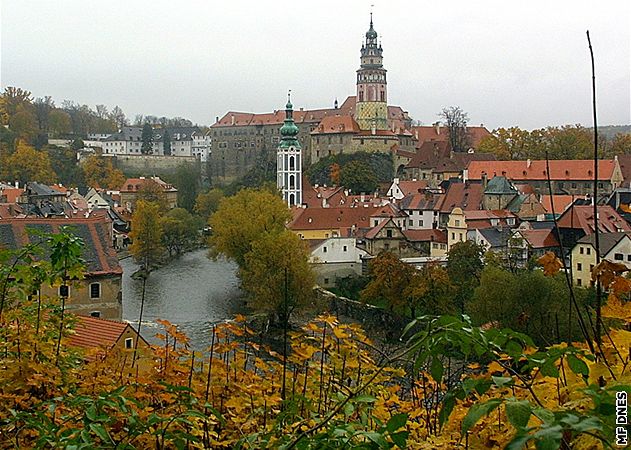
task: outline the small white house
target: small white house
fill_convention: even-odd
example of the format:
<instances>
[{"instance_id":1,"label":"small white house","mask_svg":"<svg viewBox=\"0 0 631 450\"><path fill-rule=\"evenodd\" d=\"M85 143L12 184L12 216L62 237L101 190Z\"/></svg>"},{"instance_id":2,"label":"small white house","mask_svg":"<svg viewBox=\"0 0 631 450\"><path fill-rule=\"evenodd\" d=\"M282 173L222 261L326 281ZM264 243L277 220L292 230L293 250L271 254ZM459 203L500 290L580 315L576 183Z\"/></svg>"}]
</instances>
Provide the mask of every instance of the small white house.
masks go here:
<instances>
[{"instance_id":1,"label":"small white house","mask_svg":"<svg viewBox=\"0 0 631 450\"><path fill-rule=\"evenodd\" d=\"M324 287L334 287L337 279L349 276L360 276L362 273L362 257L368 256L366 252L356 247L356 239L353 237L334 237L319 242L312 248L310 261L316 273L317 283Z\"/></svg>"}]
</instances>

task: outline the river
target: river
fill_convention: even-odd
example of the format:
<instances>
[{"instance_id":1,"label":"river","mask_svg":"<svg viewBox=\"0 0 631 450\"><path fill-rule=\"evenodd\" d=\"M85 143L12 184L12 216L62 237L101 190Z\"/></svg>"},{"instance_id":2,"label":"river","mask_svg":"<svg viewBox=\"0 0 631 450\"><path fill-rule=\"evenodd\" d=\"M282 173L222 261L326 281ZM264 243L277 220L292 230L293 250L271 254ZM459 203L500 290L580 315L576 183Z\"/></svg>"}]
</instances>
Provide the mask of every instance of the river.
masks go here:
<instances>
[{"instance_id":1,"label":"river","mask_svg":"<svg viewBox=\"0 0 631 450\"><path fill-rule=\"evenodd\" d=\"M243 312L242 292L236 274L237 266L233 262L222 259L214 261L207 258L207 250L198 250L183 255L159 269L152 272L147 280L145 302L141 333L150 343L158 343L154 335L162 330L155 320L164 319L174 324L190 338L192 349L203 350L210 345L210 325L232 318L236 313ZM141 301L142 281L132 279L131 275L139 268L131 258L125 258L119 262L123 269L123 319L137 327Z\"/></svg>"}]
</instances>

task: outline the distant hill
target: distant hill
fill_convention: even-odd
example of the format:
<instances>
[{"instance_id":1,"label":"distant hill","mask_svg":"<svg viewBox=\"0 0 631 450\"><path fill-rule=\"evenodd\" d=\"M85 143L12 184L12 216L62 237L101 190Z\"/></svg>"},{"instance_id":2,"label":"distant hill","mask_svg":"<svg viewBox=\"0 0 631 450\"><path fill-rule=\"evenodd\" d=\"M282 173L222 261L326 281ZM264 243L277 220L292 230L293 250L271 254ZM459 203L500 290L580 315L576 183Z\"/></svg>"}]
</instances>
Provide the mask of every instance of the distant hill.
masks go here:
<instances>
[{"instance_id":1,"label":"distant hill","mask_svg":"<svg viewBox=\"0 0 631 450\"><path fill-rule=\"evenodd\" d=\"M598 126L598 130L599 136L603 136L607 139L612 139L618 134L626 134L631 133L631 125L608 125L606 126ZM592 130L594 129L590 128Z\"/></svg>"}]
</instances>

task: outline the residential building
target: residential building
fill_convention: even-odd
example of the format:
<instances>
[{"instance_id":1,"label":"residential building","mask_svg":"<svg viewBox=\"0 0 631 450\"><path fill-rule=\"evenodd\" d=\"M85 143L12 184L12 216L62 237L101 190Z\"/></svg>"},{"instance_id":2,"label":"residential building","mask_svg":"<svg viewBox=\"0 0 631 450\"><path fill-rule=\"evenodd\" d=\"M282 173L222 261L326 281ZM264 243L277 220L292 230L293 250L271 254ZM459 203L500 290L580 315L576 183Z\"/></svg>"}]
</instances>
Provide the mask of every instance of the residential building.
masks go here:
<instances>
[{"instance_id":1,"label":"residential building","mask_svg":"<svg viewBox=\"0 0 631 450\"><path fill-rule=\"evenodd\" d=\"M147 178L143 177L135 178L128 178L120 189L121 203L129 212L133 211L137 196L139 191L143 189L152 189L153 186L163 193L166 201L167 207L170 209L177 207L177 189L172 185L163 181L159 177L153 177Z\"/></svg>"},{"instance_id":2,"label":"residential building","mask_svg":"<svg viewBox=\"0 0 631 450\"><path fill-rule=\"evenodd\" d=\"M356 237L335 237L322 240L314 240L311 252L311 264L316 274L316 280L318 284L324 287L328 287L335 286L337 279L350 276L358 276L362 275L362 260L367 254L364 250L360 249L356 246Z\"/></svg>"},{"instance_id":3,"label":"residential building","mask_svg":"<svg viewBox=\"0 0 631 450\"><path fill-rule=\"evenodd\" d=\"M463 176L465 180L477 181L498 176L502 176L514 183L524 183L532 185L538 194L550 194L548 187L548 173L545 160L511 161L470 161ZM593 194L594 164L593 160L549 160L549 176L553 194L566 194L579 196ZM617 159L599 161L598 176L598 188L602 194L608 196L623 182L623 176Z\"/></svg>"},{"instance_id":4,"label":"residential building","mask_svg":"<svg viewBox=\"0 0 631 450\"><path fill-rule=\"evenodd\" d=\"M592 205L582 205L572 204L557 220L557 224L563 245L568 251L572 249L577 241L583 237L594 233L595 228L594 213L594 209ZM597 207L598 215L598 229L600 233L604 233L627 232L631 231L631 227L610 205L600 205Z\"/></svg>"},{"instance_id":5,"label":"residential building","mask_svg":"<svg viewBox=\"0 0 631 450\"><path fill-rule=\"evenodd\" d=\"M446 226L448 249L449 251L456 243L471 240L484 244L483 240L487 241L491 246L497 246L497 241L498 237L489 233L478 233L473 230L491 229L495 229L499 232L508 229L517 227L519 219L512 212L505 210L463 210L458 207L453 209Z\"/></svg>"},{"instance_id":6,"label":"residential building","mask_svg":"<svg viewBox=\"0 0 631 450\"><path fill-rule=\"evenodd\" d=\"M294 208L292 211L294 216L292 220L286 227L296 233L301 239L310 240L322 240L334 237L349 237L356 236L362 231L368 230L371 226L370 218L375 209L367 205L363 207Z\"/></svg>"},{"instance_id":7,"label":"residential building","mask_svg":"<svg viewBox=\"0 0 631 450\"><path fill-rule=\"evenodd\" d=\"M588 286L593 285L592 278L592 271L597 262L595 239L595 234L588 234L577 240L571 251L572 276L574 284L578 286ZM629 232L607 232L599 234L600 259L623 264L631 269L631 240Z\"/></svg>"},{"instance_id":8,"label":"residential building","mask_svg":"<svg viewBox=\"0 0 631 450\"><path fill-rule=\"evenodd\" d=\"M444 194L440 194L429 191L423 193L416 193L408 195L398 202L398 206L407 216L407 221L406 228L409 230L424 230L438 228L439 224L440 211L441 205L444 200Z\"/></svg>"},{"instance_id":9,"label":"residential building","mask_svg":"<svg viewBox=\"0 0 631 450\"><path fill-rule=\"evenodd\" d=\"M556 237L556 233L552 227L548 228L536 229L532 228L528 222L523 222L518 228L513 230L510 238L508 242L509 252L517 262L517 267L525 267L528 261L539 258L548 252L552 252L560 257L560 252L559 243Z\"/></svg>"},{"instance_id":10,"label":"residential building","mask_svg":"<svg viewBox=\"0 0 631 450\"><path fill-rule=\"evenodd\" d=\"M31 230L53 233L57 232L62 226L69 227L72 232L82 239L84 243L81 256L86 266L85 278L71 282L67 289L58 285L42 287L42 294L51 297L67 294L66 309L72 313L118 320L122 318L122 270L112 246L111 225L105 215L86 218L8 218L0 221L0 241L9 249L21 248L37 239L26 231Z\"/></svg>"},{"instance_id":11,"label":"residential building","mask_svg":"<svg viewBox=\"0 0 631 450\"><path fill-rule=\"evenodd\" d=\"M403 199L405 197L413 194L424 193L429 183L425 180L401 180L398 178L394 178L393 182L387 192L386 196L394 201Z\"/></svg>"}]
</instances>

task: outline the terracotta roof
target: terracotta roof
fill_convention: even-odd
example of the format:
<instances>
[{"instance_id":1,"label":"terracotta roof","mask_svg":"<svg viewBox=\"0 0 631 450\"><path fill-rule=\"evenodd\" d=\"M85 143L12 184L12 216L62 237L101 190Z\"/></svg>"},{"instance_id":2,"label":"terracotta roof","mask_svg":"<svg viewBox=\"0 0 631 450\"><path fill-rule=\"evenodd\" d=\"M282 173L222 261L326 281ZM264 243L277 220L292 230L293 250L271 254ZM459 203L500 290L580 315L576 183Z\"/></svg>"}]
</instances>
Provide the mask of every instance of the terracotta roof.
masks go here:
<instances>
[{"instance_id":1,"label":"terracotta roof","mask_svg":"<svg viewBox=\"0 0 631 450\"><path fill-rule=\"evenodd\" d=\"M399 188L405 196L421 192L426 188L427 188L428 184L427 180L415 180L411 181L400 181L398 184Z\"/></svg>"},{"instance_id":2,"label":"terracotta roof","mask_svg":"<svg viewBox=\"0 0 631 450\"><path fill-rule=\"evenodd\" d=\"M464 212L467 228L468 229L476 229L495 228L499 225L506 227L514 227L518 225L518 219L516 215L509 211L505 210L469 210ZM507 221L510 217L514 219L513 225L509 225ZM494 219L498 221L497 224L492 223Z\"/></svg>"},{"instance_id":3,"label":"terracotta roof","mask_svg":"<svg viewBox=\"0 0 631 450\"><path fill-rule=\"evenodd\" d=\"M524 239L526 240L530 247L537 249L554 247L558 247L559 244L552 229L535 229L533 230L520 230L519 232Z\"/></svg>"},{"instance_id":4,"label":"terracotta roof","mask_svg":"<svg viewBox=\"0 0 631 450\"><path fill-rule=\"evenodd\" d=\"M374 217L407 217L407 215L403 212L395 205L391 203L388 203L375 211L369 216Z\"/></svg>"},{"instance_id":5,"label":"terracotta roof","mask_svg":"<svg viewBox=\"0 0 631 450\"><path fill-rule=\"evenodd\" d=\"M514 181L537 180L547 180L546 160L520 161L503 161L471 161L467 167L468 179L475 180L481 179L483 173L489 178L500 175L504 176ZM593 171L594 165L592 160L549 160L550 178L554 180L582 180L589 181L593 180ZM599 160L599 180L611 180L616 166L616 160Z\"/></svg>"},{"instance_id":6,"label":"terracotta roof","mask_svg":"<svg viewBox=\"0 0 631 450\"><path fill-rule=\"evenodd\" d=\"M379 232L388 224L390 223L396 226L392 221L393 220L389 219L388 220L384 220L376 226L372 228L365 234L365 238L368 239L374 239Z\"/></svg>"},{"instance_id":7,"label":"terracotta roof","mask_svg":"<svg viewBox=\"0 0 631 450\"><path fill-rule=\"evenodd\" d=\"M558 218L557 223L559 228L574 229L581 229L586 234L592 234L595 228L594 226L593 207L590 205L582 205L580 206L574 205L569 208ZM599 231L604 233L619 232L626 232L631 231L631 226L609 205L598 206L598 227Z\"/></svg>"},{"instance_id":8,"label":"terracotta roof","mask_svg":"<svg viewBox=\"0 0 631 450\"><path fill-rule=\"evenodd\" d=\"M19 204L15 203L0 203L0 220L5 219L19 217L24 215L23 208ZM0 242L0 246L3 244Z\"/></svg>"},{"instance_id":9,"label":"terracotta roof","mask_svg":"<svg viewBox=\"0 0 631 450\"><path fill-rule=\"evenodd\" d=\"M481 183L470 183L450 183L443 200L440 211L443 213L450 213L455 207L459 207L466 211L479 209L481 204L483 193L483 189Z\"/></svg>"},{"instance_id":10,"label":"terracotta roof","mask_svg":"<svg viewBox=\"0 0 631 450\"><path fill-rule=\"evenodd\" d=\"M545 209L548 213L552 213L552 201L554 202L554 209L556 214L561 214L570 206L573 201L580 197L569 195L553 195L551 201L550 195L545 195L545 194L541 196L541 203Z\"/></svg>"},{"instance_id":11,"label":"terracotta roof","mask_svg":"<svg viewBox=\"0 0 631 450\"><path fill-rule=\"evenodd\" d=\"M111 242L110 233L111 225L107 217L99 216L87 218L12 218L0 220L0 243L11 249L21 248L32 241L36 241L37 237L31 236L26 232L27 228L52 233L58 232L61 226L69 226L74 234L83 239L85 245L82 248L82 257L85 261L87 273L93 275L99 275L122 274L122 270Z\"/></svg>"},{"instance_id":12,"label":"terracotta roof","mask_svg":"<svg viewBox=\"0 0 631 450\"><path fill-rule=\"evenodd\" d=\"M69 345L82 348L89 349L101 347L110 348L114 346L128 327L132 327L128 323L86 316L75 316L77 321L75 325L74 332L69 339Z\"/></svg>"},{"instance_id":13,"label":"terracotta roof","mask_svg":"<svg viewBox=\"0 0 631 450\"><path fill-rule=\"evenodd\" d=\"M358 133L360 130L359 126L352 116L348 115L341 116L340 114L335 116L330 116L324 117L318 126L311 134L328 134L351 133Z\"/></svg>"},{"instance_id":14,"label":"terracotta roof","mask_svg":"<svg viewBox=\"0 0 631 450\"><path fill-rule=\"evenodd\" d=\"M162 188L164 192L168 191L172 192L177 190L170 184L165 182L158 177L152 177L150 178L128 178L125 182L120 188L120 192L136 192L144 186L144 185L152 183L152 184L156 184Z\"/></svg>"},{"instance_id":15,"label":"terracotta roof","mask_svg":"<svg viewBox=\"0 0 631 450\"><path fill-rule=\"evenodd\" d=\"M626 187L631 187L631 155L617 155L618 160L624 180L622 185Z\"/></svg>"},{"instance_id":16,"label":"terracotta roof","mask_svg":"<svg viewBox=\"0 0 631 450\"><path fill-rule=\"evenodd\" d=\"M0 189L0 197L5 196L6 198L6 203L16 203L21 194L24 192L24 189L18 188L3 188L5 189Z\"/></svg>"},{"instance_id":17,"label":"terracotta roof","mask_svg":"<svg viewBox=\"0 0 631 450\"><path fill-rule=\"evenodd\" d=\"M67 193L69 191L68 188L60 184L54 184L50 186L50 188L63 193Z\"/></svg>"},{"instance_id":18,"label":"terracotta roof","mask_svg":"<svg viewBox=\"0 0 631 450\"><path fill-rule=\"evenodd\" d=\"M422 146L424 142L431 141L438 141L449 142L449 137L448 128L442 125L438 127L434 126L422 126L412 127L411 132L417 137L418 141L417 147ZM485 127L482 126L478 127L466 127L471 141L471 146L476 149L483 137L491 135L491 134Z\"/></svg>"},{"instance_id":19,"label":"terracotta roof","mask_svg":"<svg viewBox=\"0 0 631 450\"><path fill-rule=\"evenodd\" d=\"M418 193L413 193L415 194L408 195L399 201L399 205L402 210L440 210L440 207L444 198L444 194Z\"/></svg>"},{"instance_id":20,"label":"terracotta roof","mask_svg":"<svg viewBox=\"0 0 631 450\"><path fill-rule=\"evenodd\" d=\"M404 230L403 233L409 241L416 242L425 242L429 241L434 242L447 243L447 235L445 230L431 229L423 229L419 230Z\"/></svg>"},{"instance_id":21,"label":"terracotta roof","mask_svg":"<svg viewBox=\"0 0 631 450\"><path fill-rule=\"evenodd\" d=\"M349 228L353 226L356 228L368 228L370 224L369 220L374 208L358 207L353 208L337 207L324 208L318 207L312 208L300 208L296 210L293 220L289 223L288 228L294 231L307 230L329 230Z\"/></svg>"}]
</instances>

